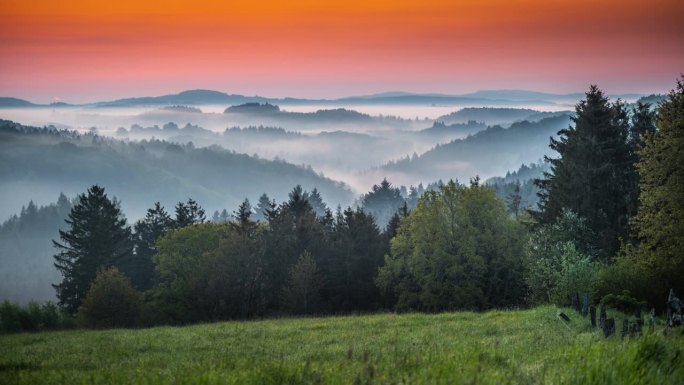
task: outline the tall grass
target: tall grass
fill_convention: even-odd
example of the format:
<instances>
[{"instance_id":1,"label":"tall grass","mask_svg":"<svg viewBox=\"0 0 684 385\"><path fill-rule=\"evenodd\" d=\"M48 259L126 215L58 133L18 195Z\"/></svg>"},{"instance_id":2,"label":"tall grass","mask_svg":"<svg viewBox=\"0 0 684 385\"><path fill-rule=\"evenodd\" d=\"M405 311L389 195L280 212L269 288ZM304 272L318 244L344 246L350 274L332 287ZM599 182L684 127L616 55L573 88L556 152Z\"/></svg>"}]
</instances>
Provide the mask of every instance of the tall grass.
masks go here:
<instances>
[{"instance_id":1,"label":"tall grass","mask_svg":"<svg viewBox=\"0 0 684 385\"><path fill-rule=\"evenodd\" d=\"M132 384L523 384L684 384L684 336L679 332L665 336L660 332L645 332L644 336L632 339L616 336L606 339L582 317L568 313L573 320L567 325L557 317L558 309L552 306L520 311L461 312L432 315L419 314L287 319L243 322L230 322L182 327L161 327L139 330L69 331L0 336L0 383L15 384Z\"/></svg>"}]
</instances>

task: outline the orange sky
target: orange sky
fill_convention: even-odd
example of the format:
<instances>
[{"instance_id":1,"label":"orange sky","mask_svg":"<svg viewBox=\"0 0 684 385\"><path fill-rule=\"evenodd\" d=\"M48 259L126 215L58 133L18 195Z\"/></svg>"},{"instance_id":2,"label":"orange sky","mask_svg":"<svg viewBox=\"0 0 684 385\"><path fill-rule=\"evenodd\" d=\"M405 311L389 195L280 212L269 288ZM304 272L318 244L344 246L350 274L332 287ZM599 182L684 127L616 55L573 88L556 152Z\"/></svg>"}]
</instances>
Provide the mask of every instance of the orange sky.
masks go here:
<instances>
[{"instance_id":1,"label":"orange sky","mask_svg":"<svg viewBox=\"0 0 684 385\"><path fill-rule=\"evenodd\" d=\"M597 83L609 92L663 92L672 88L684 65L684 0L530 0L310 1L204 1L168 0L162 1L0 0L0 54L0 95L21 97L45 103L55 97L75 102L177 92L185 89L208 88L233 93L273 96L328 97L393 90L458 93L484 89L521 88L555 92L584 91L590 83Z\"/></svg>"}]
</instances>

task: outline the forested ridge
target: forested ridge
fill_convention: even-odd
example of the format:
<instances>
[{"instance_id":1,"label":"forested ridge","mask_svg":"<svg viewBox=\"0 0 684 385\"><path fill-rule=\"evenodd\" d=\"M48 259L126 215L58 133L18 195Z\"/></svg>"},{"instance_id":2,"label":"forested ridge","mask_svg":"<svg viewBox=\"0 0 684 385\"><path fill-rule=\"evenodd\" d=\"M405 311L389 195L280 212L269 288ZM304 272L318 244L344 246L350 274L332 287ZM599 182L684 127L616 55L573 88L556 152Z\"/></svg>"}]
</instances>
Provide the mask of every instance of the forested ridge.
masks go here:
<instances>
[{"instance_id":1,"label":"forested ridge","mask_svg":"<svg viewBox=\"0 0 684 385\"><path fill-rule=\"evenodd\" d=\"M246 196L254 199L265 191L283 200L288 190L298 183L309 189L318 188L332 202L351 202L353 193L344 185L318 174L309 167L298 166L281 161L268 160L226 150L217 146L198 148L191 143L179 144L155 139L130 142L107 138L93 133L80 133L48 127L40 128L21 125L7 121L0 121L0 177L4 180L0 190L0 198L5 202L4 209L9 211L26 204L24 191L31 190L31 196L40 198L44 202L51 202L60 191L72 198L94 183L104 185L122 201L127 214L134 217L143 216L150 202L159 201L167 205L192 197L211 210L237 206ZM15 212L2 213L6 218Z\"/></svg>"}]
</instances>

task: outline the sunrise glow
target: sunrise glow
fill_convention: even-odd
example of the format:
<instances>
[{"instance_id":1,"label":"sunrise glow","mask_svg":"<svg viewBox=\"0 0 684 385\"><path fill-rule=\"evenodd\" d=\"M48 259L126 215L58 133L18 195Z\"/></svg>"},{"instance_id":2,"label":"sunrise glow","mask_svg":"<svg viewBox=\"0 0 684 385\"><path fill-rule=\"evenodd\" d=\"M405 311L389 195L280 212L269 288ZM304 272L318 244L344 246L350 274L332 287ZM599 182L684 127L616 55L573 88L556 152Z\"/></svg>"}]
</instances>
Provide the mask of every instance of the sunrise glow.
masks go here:
<instances>
[{"instance_id":1,"label":"sunrise glow","mask_svg":"<svg viewBox=\"0 0 684 385\"><path fill-rule=\"evenodd\" d=\"M69 101L89 101L97 98L168 93L194 88L210 88L227 92L276 96L332 97L400 89L417 92L465 92L488 88L525 88L554 92L580 91L594 81L615 92L642 92L665 91L684 68L684 7L680 0L626 1L553 0L542 2L528 0L438 1L186 1L182 0L97 2L81 0L47 1L3 0L0 4L4 24L0 31L0 93L45 102L57 96Z\"/></svg>"}]
</instances>

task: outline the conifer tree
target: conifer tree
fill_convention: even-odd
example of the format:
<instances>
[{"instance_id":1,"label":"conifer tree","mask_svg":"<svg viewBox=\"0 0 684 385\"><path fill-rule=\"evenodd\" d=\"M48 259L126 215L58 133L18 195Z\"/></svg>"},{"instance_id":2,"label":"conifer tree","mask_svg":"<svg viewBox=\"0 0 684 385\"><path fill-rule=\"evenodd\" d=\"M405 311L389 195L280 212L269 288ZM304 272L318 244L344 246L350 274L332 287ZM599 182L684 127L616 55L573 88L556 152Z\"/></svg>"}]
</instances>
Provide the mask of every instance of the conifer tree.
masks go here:
<instances>
[{"instance_id":1,"label":"conifer tree","mask_svg":"<svg viewBox=\"0 0 684 385\"><path fill-rule=\"evenodd\" d=\"M545 178L535 182L540 189L539 211L534 213L536 219L543 224L551 224L567 208L586 220L590 229L598 235L595 248L601 257L607 259L618 249L621 239L627 240L631 197L633 193L635 176L633 152L629 142L629 123L624 104L620 101L611 104L602 91L593 84L585 97L576 107L576 114L573 118L575 125L559 131L560 139L551 139L550 147L561 156L553 159L546 157L550 164L551 171L544 174Z\"/></svg>"},{"instance_id":2,"label":"conifer tree","mask_svg":"<svg viewBox=\"0 0 684 385\"><path fill-rule=\"evenodd\" d=\"M309 314L315 311L320 301L320 292L322 284L322 278L317 268L315 260L308 251L304 251L300 256L296 263L290 268L288 280L281 295L281 299L284 310L296 314Z\"/></svg>"},{"instance_id":3,"label":"conifer tree","mask_svg":"<svg viewBox=\"0 0 684 385\"><path fill-rule=\"evenodd\" d=\"M306 197L314 212L319 219L325 216L327 207L323 201L321 196L316 187Z\"/></svg>"},{"instance_id":4,"label":"conifer tree","mask_svg":"<svg viewBox=\"0 0 684 385\"><path fill-rule=\"evenodd\" d=\"M678 295L684 295L684 258L681 253L684 248L684 161L684 85L684 75L677 83L676 89L670 92L668 99L659 108L657 133L645 135L645 144L639 153L641 159L637 165L640 178L640 192L638 213L634 219L639 246L638 259L647 270L646 275L651 278L652 293L649 299L653 303L662 299L670 288L674 288Z\"/></svg>"},{"instance_id":5,"label":"conifer tree","mask_svg":"<svg viewBox=\"0 0 684 385\"><path fill-rule=\"evenodd\" d=\"M179 202L175 208L175 213L176 217L174 223L174 228L180 228L195 224L204 223L206 219L205 212L203 208L198 203L192 199L188 199L187 203Z\"/></svg>"},{"instance_id":6,"label":"conifer tree","mask_svg":"<svg viewBox=\"0 0 684 385\"><path fill-rule=\"evenodd\" d=\"M391 218L403 204L404 200L399 189L395 187L385 178L379 185L374 185L370 191L362 197L362 206L365 212L371 214L374 218L376 223L381 229L385 229Z\"/></svg>"},{"instance_id":7,"label":"conifer tree","mask_svg":"<svg viewBox=\"0 0 684 385\"><path fill-rule=\"evenodd\" d=\"M154 272L154 266L152 257L156 251L155 242L169 230L173 228L173 220L158 201L153 208L148 209L145 218L135 223L134 228L135 255L126 263L123 264L122 271L131 281L134 286L139 290L143 291L152 287Z\"/></svg>"},{"instance_id":8,"label":"conifer tree","mask_svg":"<svg viewBox=\"0 0 684 385\"><path fill-rule=\"evenodd\" d=\"M98 271L117 265L132 255L133 247L131 240L131 229L126 224L126 220L120 209L118 201L114 199L109 199L102 187L95 185L88 189L87 193L79 195L66 221L70 228L66 231L59 230L60 242L52 240L54 245L59 251L55 256L55 265L63 276L62 282L54 286L56 290L60 305L70 314L76 313Z\"/></svg>"},{"instance_id":9,"label":"conifer tree","mask_svg":"<svg viewBox=\"0 0 684 385\"><path fill-rule=\"evenodd\" d=\"M522 199L521 194L521 185L518 179L515 184L513 192L508 196L508 207L509 211L513 214L516 219L519 213Z\"/></svg>"},{"instance_id":10,"label":"conifer tree","mask_svg":"<svg viewBox=\"0 0 684 385\"><path fill-rule=\"evenodd\" d=\"M270 213L274 211L277 205L276 205L275 201L270 200L267 194L263 193L260 197L257 204L256 208L257 220L266 220L270 217Z\"/></svg>"}]
</instances>

